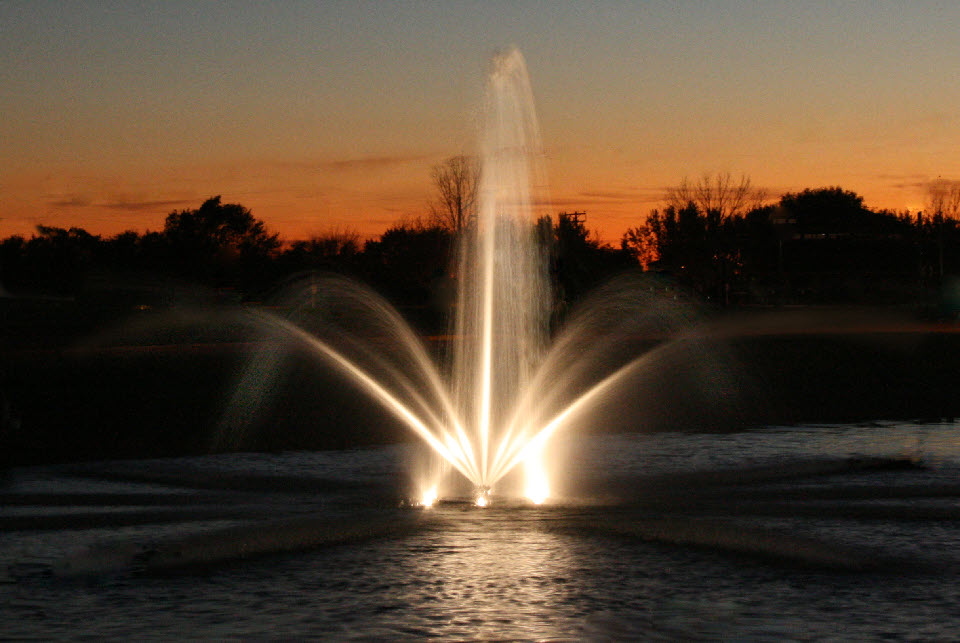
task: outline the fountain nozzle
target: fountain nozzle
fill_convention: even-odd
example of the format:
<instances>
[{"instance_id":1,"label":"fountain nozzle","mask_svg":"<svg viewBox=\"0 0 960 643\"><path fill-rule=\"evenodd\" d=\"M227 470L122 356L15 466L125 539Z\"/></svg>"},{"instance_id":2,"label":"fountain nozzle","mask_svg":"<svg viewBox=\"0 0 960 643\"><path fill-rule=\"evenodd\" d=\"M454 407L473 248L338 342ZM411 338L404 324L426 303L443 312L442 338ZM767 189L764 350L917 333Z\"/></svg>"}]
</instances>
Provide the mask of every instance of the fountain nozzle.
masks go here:
<instances>
[{"instance_id":1,"label":"fountain nozzle","mask_svg":"<svg viewBox=\"0 0 960 643\"><path fill-rule=\"evenodd\" d=\"M475 504L479 507L485 507L489 504L491 491L492 491L490 487L485 485L477 486L474 494L475 498Z\"/></svg>"}]
</instances>

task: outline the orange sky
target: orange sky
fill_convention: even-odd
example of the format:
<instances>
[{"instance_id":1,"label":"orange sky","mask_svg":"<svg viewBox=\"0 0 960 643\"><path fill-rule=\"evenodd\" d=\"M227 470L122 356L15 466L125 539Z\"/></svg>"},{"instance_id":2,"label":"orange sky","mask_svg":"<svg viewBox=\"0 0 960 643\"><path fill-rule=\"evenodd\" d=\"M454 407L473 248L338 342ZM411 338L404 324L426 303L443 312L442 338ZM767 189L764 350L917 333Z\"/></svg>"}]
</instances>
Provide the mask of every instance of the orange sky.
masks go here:
<instances>
[{"instance_id":1,"label":"orange sky","mask_svg":"<svg viewBox=\"0 0 960 643\"><path fill-rule=\"evenodd\" d=\"M431 194L430 167L447 156L472 151L486 61L496 47L516 43L527 58L540 117L554 206L548 211L587 210L587 225L612 243L656 206L666 187L707 172L743 173L772 193L833 185L856 191L874 208L921 208L925 182L940 177L960 180L960 42L952 31L960 21L960 6L847 3L676 5L637 7L634 3L461 3L398 5L364 2L273 5L129 2L86 4L8 2L1 4L0 93L0 236L31 233L37 224L81 227L98 234L161 228L166 213L196 206L212 194L246 206L288 240L340 228L375 236L396 221L424 214Z\"/></svg>"}]
</instances>

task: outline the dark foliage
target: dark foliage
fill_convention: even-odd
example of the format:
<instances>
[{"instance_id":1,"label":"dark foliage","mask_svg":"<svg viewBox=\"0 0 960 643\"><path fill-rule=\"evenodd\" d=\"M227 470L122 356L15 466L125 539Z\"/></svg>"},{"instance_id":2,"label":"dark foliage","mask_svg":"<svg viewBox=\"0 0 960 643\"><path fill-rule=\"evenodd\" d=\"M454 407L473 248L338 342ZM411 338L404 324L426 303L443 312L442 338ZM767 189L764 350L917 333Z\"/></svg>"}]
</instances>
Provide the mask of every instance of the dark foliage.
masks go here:
<instances>
[{"instance_id":1,"label":"dark foliage","mask_svg":"<svg viewBox=\"0 0 960 643\"><path fill-rule=\"evenodd\" d=\"M196 279L208 285L220 288L240 288L247 291L263 286L262 277L267 270L269 262L280 245L278 235L267 233L264 223L254 218L248 209L238 204L222 204L219 195L204 202L199 209L171 213L166 219L163 234L167 243L174 272L185 279Z\"/></svg>"},{"instance_id":2,"label":"dark foliage","mask_svg":"<svg viewBox=\"0 0 960 643\"><path fill-rule=\"evenodd\" d=\"M307 271L346 273L366 282L390 300L425 334L444 331L456 289L455 236L447 225L401 224L362 244L357 234L336 233L283 246L248 209L213 197L196 209L170 213L162 231L98 237L78 228L39 227L30 239L14 236L0 241L0 296L0 308L0 466L29 462L176 454L205 451L237 372L248 357L250 339L217 328L218 335L177 335L164 324L148 344L87 352L58 350L128 314L166 321L166 306L177 301L183 284L197 285L206 294L260 300L285 281ZM548 251L558 322L571 305L613 274L639 266L667 274L718 305L858 302L907 306L937 316L960 314L960 249L960 224L943 209L929 216L870 211L856 193L830 188L783 195L778 204L739 211L704 210L692 203L656 211L625 235L619 248L606 247L588 232L582 212L538 220L536 231ZM859 344L809 337L755 338L739 348L773 390L803 402L792 410L784 404L768 419L759 409L757 421L854 419L882 411L886 417L939 417L957 412L953 371L960 349L951 332L935 335L915 359L866 352ZM407 433L383 420L376 409L304 360L279 387L283 391L264 418L265 431L249 449L330 448L403 439ZM867 375L884 374L883 386L874 386ZM846 370L835 368L837 354Z\"/></svg>"},{"instance_id":3,"label":"dark foliage","mask_svg":"<svg viewBox=\"0 0 960 643\"><path fill-rule=\"evenodd\" d=\"M549 252L557 310L561 312L611 275L638 265L664 273L718 305L855 302L912 305L932 312L952 305L940 296L960 272L960 223L941 212L912 216L868 209L858 194L835 187L784 194L777 204L745 210L705 210L693 203L652 211L643 224L626 232L618 249L606 246L590 235L582 213L560 213L555 222L546 217L536 224ZM310 271L330 271L351 275L368 283L432 330L442 327L452 301L456 275L452 265L456 234L446 225L415 223L395 225L378 238L363 243L357 233L339 232L281 246L280 240L242 204L224 204L215 196L196 208L170 213L161 232L125 232L105 239L78 228L39 227L31 239L15 236L0 241L0 286L9 293L61 297L113 297L128 302L138 298L152 304L171 300L170 283L203 287L222 298L261 300L289 276Z\"/></svg>"},{"instance_id":4,"label":"dark foliage","mask_svg":"<svg viewBox=\"0 0 960 643\"><path fill-rule=\"evenodd\" d=\"M601 244L597 239L591 237L584 220L585 213L559 213L556 225L551 227L549 219L541 220L540 227L541 237L545 231L552 248L551 255L554 279L555 295L561 310L566 309L598 285L615 274L636 266L635 262L628 252Z\"/></svg>"},{"instance_id":5,"label":"dark foliage","mask_svg":"<svg viewBox=\"0 0 960 643\"><path fill-rule=\"evenodd\" d=\"M41 289L53 295L65 296L74 292L82 285L85 275L95 262L101 243L100 237L94 236L79 228L65 229L40 225L37 229L37 234L28 240L15 236L4 240L0 246L0 272L5 286L11 290L27 287Z\"/></svg>"},{"instance_id":6,"label":"dark foliage","mask_svg":"<svg viewBox=\"0 0 960 643\"><path fill-rule=\"evenodd\" d=\"M682 208L669 207L651 212L644 224L625 233L621 246L649 269L665 272L718 305L790 303L859 303L907 305L927 309L938 306L939 293L951 274L960 274L960 228L957 221L940 216L929 218L869 210L858 194L835 187L784 194L777 205L759 207L742 214L723 216L717 211L704 211L691 202Z\"/></svg>"}]
</instances>

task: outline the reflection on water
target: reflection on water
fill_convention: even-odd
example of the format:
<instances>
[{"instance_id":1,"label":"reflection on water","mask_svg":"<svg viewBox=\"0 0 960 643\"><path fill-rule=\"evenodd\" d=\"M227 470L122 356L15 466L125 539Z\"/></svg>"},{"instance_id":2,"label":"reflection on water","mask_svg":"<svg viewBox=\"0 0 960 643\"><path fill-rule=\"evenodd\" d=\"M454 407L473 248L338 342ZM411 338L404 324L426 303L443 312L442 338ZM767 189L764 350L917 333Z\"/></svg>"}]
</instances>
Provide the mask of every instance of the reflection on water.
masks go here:
<instances>
[{"instance_id":1,"label":"reflection on water","mask_svg":"<svg viewBox=\"0 0 960 643\"><path fill-rule=\"evenodd\" d=\"M652 506L638 505L625 513L582 506L528 508L439 506L419 512L419 528L402 535L237 562L211 569L192 569L170 576L145 576L129 570L71 579L49 575L55 562L80 548L105 542L131 546L237 524L256 524L238 514L240 508L282 515L316 514L335 525L366 509L356 505L372 489L380 500L387 496L405 454L396 447L335 453L226 456L110 464L110 478L56 468L15 471L0 492L0 638L281 638L314 637L376 639L416 638L467 639L788 639L851 638L949 638L960 625L960 505L957 490L960 456L955 425L891 425L781 428L726 435L680 434L604 436L569 440L571 478L615 478L640 488L655 475L762 466L785 470L806 458L915 455L932 465L925 469L853 470L724 487L723 496L704 511L733 528L770 528L897 557L906 564L860 573L841 572L722 551L708 546L683 546L615 533L624 515L641 524ZM221 520L161 519L154 524L120 524L135 508L117 501L124 492L132 503L146 499L175 506L223 507ZM86 507L118 515L114 526L70 524ZM66 522L58 527L24 529L10 526L34 512L41 520L59 512ZM241 491L215 487L217 481L246 481ZM321 492L307 493L303 481L322 480ZM82 505L69 492L104 505ZM172 485L178 471L189 484ZM256 483L271 479L258 493Z\"/></svg>"},{"instance_id":2,"label":"reflection on water","mask_svg":"<svg viewBox=\"0 0 960 643\"><path fill-rule=\"evenodd\" d=\"M398 547L391 575L402 579L402 585L388 591L398 600L394 608L407 613L407 618L421 622L422 634L459 637L496 638L506 631L523 638L562 636L573 619L584 615L575 600L577 576L582 573L583 553L577 550L584 544L570 537L550 533L541 527L538 512L529 510L484 510L434 509L439 515L439 524Z\"/></svg>"}]
</instances>

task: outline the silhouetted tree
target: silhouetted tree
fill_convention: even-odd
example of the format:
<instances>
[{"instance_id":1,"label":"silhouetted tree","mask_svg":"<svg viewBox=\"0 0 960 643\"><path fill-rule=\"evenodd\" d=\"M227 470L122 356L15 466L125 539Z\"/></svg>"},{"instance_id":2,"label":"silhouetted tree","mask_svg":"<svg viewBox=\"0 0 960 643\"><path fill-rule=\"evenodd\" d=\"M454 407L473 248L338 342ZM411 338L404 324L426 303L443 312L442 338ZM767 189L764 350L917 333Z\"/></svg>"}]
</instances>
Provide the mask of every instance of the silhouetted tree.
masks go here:
<instances>
[{"instance_id":1,"label":"silhouetted tree","mask_svg":"<svg viewBox=\"0 0 960 643\"><path fill-rule=\"evenodd\" d=\"M730 173L718 173L712 176L706 173L695 183L684 177L678 186L668 189L666 196L667 205L678 212L684 209L688 204L693 203L700 212L715 214L721 219L741 215L747 211L759 207L766 198L765 191L752 185L750 178L743 174L735 180Z\"/></svg>"},{"instance_id":2,"label":"silhouetted tree","mask_svg":"<svg viewBox=\"0 0 960 643\"><path fill-rule=\"evenodd\" d=\"M166 217L163 234L175 255L181 274L187 277L207 282L215 286L252 286L261 280L265 266L280 245L278 235L267 233L264 222L254 218L250 210L239 204L222 204L220 195L206 200L198 209L175 212Z\"/></svg>"},{"instance_id":3,"label":"silhouetted tree","mask_svg":"<svg viewBox=\"0 0 960 643\"><path fill-rule=\"evenodd\" d=\"M931 216L940 216L946 219L960 219L960 181L939 178L926 185L926 196L925 213Z\"/></svg>"},{"instance_id":4,"label":"silhouetted tree","mask_svg":"<svg viewBox=\"0 0 960 643\"><path fill-rule=\"evenodd\" d=\"M562 312L601 282L616 273L635 265L629 253L602 243L596 235L587 229L585 221L586 212L560 212L552 232L551 260L553 267L555 296ZM542 238L546 226L550 225L549 217L538 222L538 233Z\"/></svg>"},{"instance_id":5,"label":"silhouetted tree","mask_svg":"<svg viewBox=\"0 0 960 643\"><path fill-rule=\"evenodd\" d=\"M98 253L103 264L115 270L140 270L146 267L144 258L141 249L141 237L136 231L125 231L103 241Z\"/></svg>"},{"instance_id":6,"label":"silhouetted tree","mask_svg":"<svg viewBox=\"0 0 960 643\"><path fill-rule=\"evenodd\" d=\"M717 212L704 213L692 201L680 209L670 206L662 210L653 210L643 225L628 232L622 243L629 247L636 242L635 252L647 266L671 274L680 282L708 296L712 296L720 278L720 256L727 245L726 240L721 237L723 222Z\"/></svg>"},{"instance_id":7,"label":"silhouetted tree","mask_svg":"<svg viewBox=\"0 0 960 643\"><path fill-rule=\"evenodd\" d=\"M664 235L663 230L664 223L660 210L654 209L647 217L644 223L639 226L628 228L621 239L621 249L641 265L645 270L655 268L655 264L661 257L661 241Z\"/></svg>"},{"instance_id":8,"label":"silhouetted tree","mask_svg":"<svg viewBox=\"0 0 960 643\"><path fill-rule=\"evenodd\" d=\"M94 262L100 238L80 228L73 227L68 229L39 225L36 234L25 243L19 242L15 243L23 253L19 265L19 275L9 275L19 288L49 292L61 295L72 295L77 293L82 286L90 268Z\"/></svg>"},{"instance_id":9,"label":"silhouetted tree","mask_svg":"<svg viewBox=\"0 0 960 643\"><path fill-rule=\"evenodd\" d=\"M351 230L334 230L327 233L315 236L307 240L294 242L278 257L284 273L300 272L306 270L321 270L345 273L354 272L362 250L361 239L358 232Z\"/></svg>"},{"instance_id":10,"label":"silhouetted tree","mask_svg":"<svg viewBox=\"0 0 960 643\"><path fill-rule=\"evenodd\" d=\"M758 209L765 198L765 191L753 186L750 179L744 175L735 180L728 172L714 175L704 174L696 184L685 177L679 185L668 190L666 196L667 208L652 211L642 225L628 229L621 240L621 248L644 267L669 273L682 283L719 302L728 302L731 288L746 280L745 267L750 257L743 242L746 225L745 215Z\"/></svg>"},{"instance_id":11,"label":"silhouetted tree","mask_svg":"<svg viewBox=\"0 0 960 643\"><path fill-rule=\"evenodd\" d=\"M960 181L953 181L939 178L927 184L925 211L928 235L934 237L936 245L936 273L938 280L942 280L947 268L945 264L945 248L946 240L957 227L957 221L960 216Z\"/></svg>"},{"instance_id":12,"label":"silhouetted tree","mask_svg":"<svg viewBox=\"0 0 960 643\"><path fill-rule=\"evenodd\" d=\"M430 206L433 223L456 233L463 231L474 219L479 179L479 165L476 158L462 155L447 158L444 162L434 166L431 176L437 191L437 196Z\"/></svg>"},{"instance_id":13,"label":"silhouetted tree","mask_svg":"<svg viewBox=\"0 0 960 643\"><path fill-rule=\"evenodd\" d=\"M379 239L367 241L364 247L362 260L366 280L398 305L406 308L409 315L422 324L434 328L445 322L446 307L450 302L446 292L453 286L450 279L451 255L454 237L449 229L436 225L426 225L420 221L392 226Z\"/></svg>"},{"instance_id":14,"label":"silhouetted tree","mask_svg":"<svg viewBox=\"0 0 960 643\"><path fill-rule=\"evenodd\" d=\"M851 191L846 191L839 187L829 187L816 189L806 189L801 192L784 194L780 200L780 205L790 218L795 220L798 231L802 234L833 234L850 233L863 226L871 213L864 205L862 197Z\"/></svg>"},{"instance_id":15,"label":"silhouetted tree","mask_svg":"<svg viewBox=\"0 0 960 643\"><path fill-rule=\"evenodd\" d=\"M775 263L775 247L769 207L757 208L746 213L721 217L718 210L705 212L691 201L682 208L668 207L661 210L653 210L642 225L627 230L621 241L622 248L641 263L645 269L661 271L670 275L680 283L723 305L731 303L731 293L743 293L757 287L757 276L768 272Z\"/></svg>"},{"instance_id":16,"label":"silhouetted tree","mask_svg":"<svg viewBox=\"0 0 960 643\"><path fill-rule=\"evenodd\" d=\"M801 302L812 301L838 302L860 301L893 296L879 293L881 289L902 288L898 283L910 278L915 283L918 270L914 234L909 220L887 212L873 212L865 206L860 195L836 186L786 194L781 197L780 209L786 219L792 222L793 235L783 246L783 266L793 299Z\"/></svg>"},{"instance_id":17,"label":"silhouetted tree","mask_svg":"<svg viewBox=\"0 0 960 643\"><path fill-rule=\"evenodd\" d=\"M26 241L22 236L14 235L3 240L0 244L0 296L11 290L16 290L21 284L25 270L24 266L26 261L25 253Z\"/></svg>"}]
</instances>

